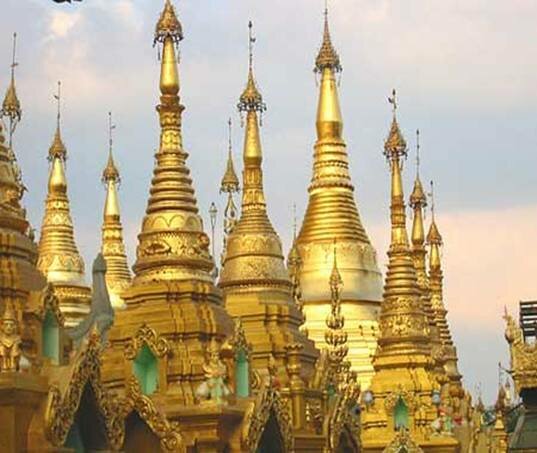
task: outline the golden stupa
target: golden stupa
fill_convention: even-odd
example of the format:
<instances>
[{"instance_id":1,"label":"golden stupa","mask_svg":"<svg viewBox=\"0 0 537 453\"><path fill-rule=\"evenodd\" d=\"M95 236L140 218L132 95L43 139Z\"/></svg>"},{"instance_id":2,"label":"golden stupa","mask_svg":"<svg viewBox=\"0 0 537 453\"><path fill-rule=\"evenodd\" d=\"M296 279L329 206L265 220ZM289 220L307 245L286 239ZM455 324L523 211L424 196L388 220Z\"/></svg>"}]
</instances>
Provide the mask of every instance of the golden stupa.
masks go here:
<instances>
[{"instance_id":1,"label":"golden stupa","mask_svg":"<svg viewBox=\"0 0 537 453\"><path fill-rule=\"evenodd\" d=\"M318 354L313 344L299 328L303 321L303 317L292 296L292 285L285 265L281 242L268 217L263 187L262 154L258 115L262 114L266 108L255 81L253 70L252 52L250 48L250 61L246 86L240 97L238 107L240 112L246 114L243 160L244 166L242 188L243 192L240 218L228 236L219 285L223 289L226 309L234 317L240 317L248 340L253 345L253 359L256 366L267 368L269 360L272 356L281 367L285 366L287 345L300 344L300 361L303 367L304 378L311 376ZM254 38L250 37L250 46ZM228 167L226 175L230 172Z\"/></svg>"},{"instance_id":2,"label":"golden stupa","mask_svg":"<svg viewBox=\"0 0 537 453\"><path fill-rule=\"evenodd\" d=\"M61 309L66 318L66 325L70 327L74 326L79 322L89 313L90 297L90 289L85 282L85 270L84 263L75 242L73 223L70 212L70 206L67 190L67 180L65 170L65 164L67 157L67 151L61 137L60 104L60 82L58 82L58 93L56 97L58 104L57 122L56 131L48 155L50 166L48 189L39 245L39 253L38 268L47 278L48 282L54 284L56 293L60 300Z\"/></svg>"},{"instance_id":3,"label":"golden stupa","mask_svg":"<svg viewBox=\"0 0 537 453\"><path fill-rule=\"evenodd\" d=\"M106 188L106 197L103 215L102 238L102 242L101 251L105 260L107 265L106 282L112 305L115 308L124 308L124 303L121 295L124 290L130 286L131 280L131 275L129 270L123 237L123 231L120 212L118 191L118 187L120 183L120 175L113 158L112 149L112 131L114 127L111 120L111 114L109 114L109 128L110 132L109 145L109 154L107 164L103 171L102 180Z\"/></svg>"},{"instance_id":4,"label":"golden stupa","mask_svg":"<svg viewBox=\"0 0 537 453\"><path fill-rule=\"evenodd\" d=\"M324 321L330 310L330 293L324 282L329 278L332 264L331 259L332 244L336 239L340 271L345 284L342 295L342 309L348 325L353 327L349 331L349 359L363 387L368 387L373 371L371 360L375 350L378 327L377 322L382 296L382 278L377 265L376 253L362 225L354 197L354 187L351 181L346 146L342 136L343 124L338 95L336 76L341 70L340 59L331 41L327 13L325 12L324 34L322 45L315 63L315 70L321 77L316 125L317 139L314 150L313 174L309 190L309 201L301 229L296 240L296 250L301 258L300 281L306 326L310 336L319 348L324 347Z\"/></svg>"}]
</instances>

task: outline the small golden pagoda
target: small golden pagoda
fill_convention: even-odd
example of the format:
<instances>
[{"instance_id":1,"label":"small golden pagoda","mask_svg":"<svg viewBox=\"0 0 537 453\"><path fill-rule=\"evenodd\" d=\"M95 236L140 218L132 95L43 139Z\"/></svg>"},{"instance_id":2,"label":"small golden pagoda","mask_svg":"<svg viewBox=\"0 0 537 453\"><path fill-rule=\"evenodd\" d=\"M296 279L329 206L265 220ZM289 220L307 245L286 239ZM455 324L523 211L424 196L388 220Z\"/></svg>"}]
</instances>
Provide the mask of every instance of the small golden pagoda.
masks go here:
<instances>
[{"instance_id":1,"label":"small golden pagoda","mask_svg":"<svg viewBox=\"0 0 537 453\"><path fill-rule=\"evenodd\" d=\"M255 369L268 369L269 359L274 358L278 366L284 368L287 358L287 345L300 344L299 356L302 367L300 373L304 379L311 376L318 353L313 343L298 329L303 322L303 317L293 299L291 282L284 261L281 242L268 217L263 186L262 151L259 130L259 117L266 109L263 99L256 85L253 71L252 48L252 25L250 21L250 58L247 83L238 103L239 112L246 114L246 118L243 160L243 194L240 218L228 237L221 276L219 284L224 293L226 310L234 317L240 317L248 340L253 346L252 356Z\"/></svg>"},{"instance_id":2,"label":"small golden pagoda","mask_svg":"<svg viewBox=\"0 0 537 453\"><path fill-rule=\"evenodd\" d=\"M60 93L61 85L58 81L58 94L55 96L58 102L57 125L53 141L49 151L48 159L50 163L50 169L47 195L39 245L38 269L47 277L48 282L54 284L55 292L60 300L60 307L65 316L65 324L69 327L75 326L89 313L90 297L90 290L85 281L84 263L75 242L73 224L67 190L67 180L65 172L65 164L67 157L67 151L61 138Z\"/></svg>"},{"instance_id":3,"label":"small golden pagoda","mask_svg":"<svg viewBox=\"0 0 537 453\"><path fill-rule=\"evenodd\" d=\"M354 187L351 181L346 146L342 136L343 123L339 102L336 76L342 69L339 57L331 41L327 11L325 11L324 32L322 45L316 60L315 70L321 77L316 125L317 139L314 150L313 174L309 190L309 202L296 243L297 250L301 258L300 282L307 330L319 349L325 346L324 336L325 320L330 311L330 293L325 283L329 278L332 264L330 260L333 241L337 240L340 271L345 284L342 295L342 308L348 327L349 359L363 387L368 387L373 371L371 360L376 347L377 322L382 296L382 278L376 262L376 253L362 225L354 197Z\"/></svg>"},{"instance_id":4,"label":"small golden pagoda","mask_svg":"<svg viewBox=\"0 0 537 453\"><path fill-rule=\"evenodd\" d=\"M402 177L402 158L407 155L407 145L401 133L396 117L396 100L395 91L390 101L393 105L393 119L389 135L384 146L384 153L390 163L391 171L391 244L388 252L389 262L385 281L384 298L380 315L378 347L373 362L375 371L370 388L363 398L362 421L362 452L400 451L392 446L402 431L408 432L408 438L426 452L457 452L460 446L451 433L444 433L442 427L433 433L433 423L438 417L440 389L434 377L428 317L424 307L416 270L408 238Z\"/></svg>"},{"instance_id":5,"label":"small golden pagoda","mask_svg":"<svg viewBox=\"0 0 537 453\"><path fill-rule=\"evenodd\" d=\"M112 125L111 114L109 114L109 152L108 161L102 176L102 181L106 188L106 196L103 215L102 238L101 251L105 260L107 265L106 282L112 305L115 308L123 308L124 304L121 294L131 284L131 275L128 266L127 259L123 237L123 230L121 221L118 192L118 187L120 183L120 175L113 158L112 149L112 133L114 126Z\"/></svg>"}]
</instances>

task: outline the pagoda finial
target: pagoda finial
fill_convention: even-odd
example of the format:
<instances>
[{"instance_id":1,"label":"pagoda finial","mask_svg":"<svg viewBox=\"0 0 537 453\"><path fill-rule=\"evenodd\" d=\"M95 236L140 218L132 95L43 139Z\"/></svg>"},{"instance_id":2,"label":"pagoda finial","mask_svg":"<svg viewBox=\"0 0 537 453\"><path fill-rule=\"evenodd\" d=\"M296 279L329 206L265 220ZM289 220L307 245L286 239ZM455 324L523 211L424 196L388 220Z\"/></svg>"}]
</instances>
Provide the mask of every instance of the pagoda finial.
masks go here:
<instances>
[{"instance_id":1,"label":"pagoda finial","mask_svg":"<svg viewBox=\"0 0 537 453\"><path fill-rule=\"evenodd\" d=\"M67 154L66 149L63 143L61 136L61 81L57 81L57 93L53 95L56 101L57 105L57 121L56 130L52 145L49 150L49 160L51 161L57 158L64 161L66 160Z\"/></svg>"},{"instance_id":2,"label":"pagoda finial","mask_svg":"<svg viewBox=\"0 0 537 453\"><path fill-rule=\"evenodd\" d=\"M427 236L427 240L430 245L439 247L443 245L443 240L436 223L435 213L436 207L435 203L434 186L434 182L430 180L430 191L429 196L431 200L431 225ZM433 251L431 251L431 266L434 260L432 254L433 256Z\"/></svg>"},{"instance_id":3,"label":"pagoda finial","mask_svg":"<svg viewBox=\"0 0 537 453\"><path fill-rule=\"evenodd\" d=\"M22 112L19 99L17 97L15 81L15 68L19 65L16 61L16 46L17 34L13 33L13 44L11 70L11 80L2 104L1 115L2 116L7 118L9 122L8 129L9 143L9 147L12 148L12 138L16 128L22 117Z\"/></svg>"},{"instance_id":4,"label":"pagoda finial","mask_svg":"<svg viewBox=\"0 0 537 453\"><path fill-rule=\"evenodd\" d=\"M328 0L325 1L324 18L324 22L323 41L315 62L315 66L314 71L318 73L322 73L324 69L329 69L334 72L341 72L342 68L339 56L332 43L330 33L328 15Z\"/></svg>"},{"instance_id":5,"label":"pagoda finial","mask_svg":"<svg viewBox=\"0 0 537 453\"><path fill-rule=\"evenodd\" d=\"M232 121L230 117L227 122L228 126L228 155L226 167L226 170L222 179L221 183L220 192L223 193L233 194L239 191L239 180L236 173L234 166L233 158L232 141Z\"/></svg>"},{"instance_id":6,"label":"pagoda finial","mask_svg":"<svg viewBox=\"0 0 537 453\"><path fill-rule=\"evenodd\" d=\"M392 106L393 117L390 131L384 146L384 153L388 160L392 160L395 159L400 160L401 157L406 157L407 153L407 145L401 133L397 119L397 114L398 104L396 90L392 89L392 97L388 97L388 101Z\"/></svg>"},{"instance_id":7,"label":"pagoda finial","mask_svg":"<svg viewBox=\"0 0 537 453\"><path fill-rule=\"evenodd\" d=\"M412 233L412 243L415 251L423 251L423 245L425 241L425 235L423 221L423 210L427 205L427 198L423 189L419 174L420 160L420 144L419 140L420 136L419 128L416 132L417 141L416 150L416 176L412 193L410 197L410 207L414 210ZM420 266L423 264L421 258L420 260Z\"/></svg>"},{"instance_id":8,"label":"pagoda finial","mask_svg":"<svg viewBox=\"0 0 537 453\"><path fill-rule=\"evenodd\" d=\"M253 44L257 41L253 34L253 24L250 20L248 24L249 34L248 42L249 50L249 63L248 78L246 87L239 99L238 108L240 112L259 112L261 115L266 109L266 105L263 101L262 96L257 87L254 75L253 66Z\"/></svg>"},{"instance_id":9,"label":"pagoda finial","mask_svg":"<svg viewBox=\"0 0 537 453\"><path fill-rule=\"evenodd\" d=\"M157 42L164 43L168 36L175 44L184 39L184 37L181 23L178 19L174 8L170 0L166 0L164 7L156 26L153 45L156 45Z\"/></svg>"},{"instance_id":10,"label":"pagoda finial","mask_svg":"<svg viewBox=\"0 0 537 453\"><path fill-rule=\"evenodd\" d=\"M108 124L109 146L109 152L108 161L103 173L102 179L105 184L113 180L117 185L120 181L120 177L119 172L115 164L113 157L113 132L116 127L112 120L112 113L108 111Z\"/></svg>"}]
</instances>

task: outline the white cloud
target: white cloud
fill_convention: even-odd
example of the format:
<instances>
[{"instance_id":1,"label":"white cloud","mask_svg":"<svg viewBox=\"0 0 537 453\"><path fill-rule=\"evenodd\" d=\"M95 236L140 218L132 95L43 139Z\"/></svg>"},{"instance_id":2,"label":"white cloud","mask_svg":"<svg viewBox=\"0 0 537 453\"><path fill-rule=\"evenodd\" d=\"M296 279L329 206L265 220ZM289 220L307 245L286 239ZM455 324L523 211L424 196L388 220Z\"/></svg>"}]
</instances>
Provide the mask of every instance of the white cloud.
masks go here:
<instances>
[{"instance_id":1,"label":"white cloud","mask_svg":"<svg viewBox=\"0 0 537 453\"><path fill-rule=\"evenodd\" d=\"M53 11L50 16L48 31L49 31L49 38L62 38L66 37L77 24L80 20L82 16L80 11L75 12Z\"/></svg>"}]
</instances>

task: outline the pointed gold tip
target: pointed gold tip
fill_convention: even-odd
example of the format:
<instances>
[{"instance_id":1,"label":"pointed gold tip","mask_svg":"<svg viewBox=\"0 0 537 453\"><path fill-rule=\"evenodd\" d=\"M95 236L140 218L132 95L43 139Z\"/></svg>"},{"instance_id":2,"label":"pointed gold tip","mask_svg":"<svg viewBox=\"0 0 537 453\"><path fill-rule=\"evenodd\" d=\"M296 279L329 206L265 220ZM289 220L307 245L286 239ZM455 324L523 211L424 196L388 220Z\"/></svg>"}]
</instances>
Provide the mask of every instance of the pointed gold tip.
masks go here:
<instances>
[{"instance_id":1,"label":"pointed gold tip","mask_svg":"<svg viewBox=\"0 0 537 453\"><path fill-rule=\"evenodd\" d=\"M54 137L53 141L49 149L48 157L51 161L57 158L63 161L65 161L67 157L67 151L65 146L62 140L59 126L58 124Z\"/></svg>"},{"instance_id":2,"label":"pointed gold tip","mask_svg":"<svg viewBox=\"0 0 537 453\"><path fill-rule=\"evenodd\" d=\"M236 193L239 189L239 180L235 171L233 160L231 152L229 152L226 168L226 171L222 179L220 191L223 193Z\"/></svg>"},{"instance_id":3,"label":"pointed gold tip","mask_svg":"<svg viewBox=\"0 0 537 453\"><path fill-rule=\"evenodd\" d=\"M331 40L329 26L327 10L325 8L325 17L324 24L323 41L315 62L315 72L322 73L324 69L330 69L335 72L341 72L342 68L339 56L333 45Z\"/></svg>"},{"instance_id":4,"label":"pointed gold tip","mask_svg":"<svg viewBox=\"0 0 537 453\"><path fill-rule=\"evenodd\" d=\"M427 242L431 245L436 245L440 246L443 245L443 239L440 233L435 220L433 219L431 223L427 237Z\"/></svg>"},{"instance_id":5,"label":"pointed gold tip","mask_svg":"<svg viewBox=\"0 0 537 453\"><path fill-rule=\"evenodd\" d=\"M423 208L427 206L427 199L421 181L417 175L415 182L413 190L410 199L410 206L415 209L419 209Z\"/></svg>"},{"instance_id":6,"label":"pointed gold tip","mask_svg":"<svg viewBox=\"0 0 537 453\"><path fill-rule=\"evenodd\" d=\"M253 69L251 67L249 70L247 84L245 89L241 95L239 101L238 107L239 111L244 112L252 111L263 112L266 110L266 106L264 102L263 103L263 98L257 87L253 73Z\"/></svg>"},{"instance_id":7,"label":"pointed gold tip","mask_svg":"<svg viewBox=\"0 0 537 453\"><path fill-rule=\"evenodd\" d=\"M172 41L176 43L180 41L184 38L183 33L182 26L178 19L174 8L170 0L166 0L164 7L156 26L154 40L154 45L158 42L163 43L167 37L172 38Z\"/></svg>"},{"instance_id":8,"label":"pointed gold tip","mask_svg":"<svg viewBox=\"0 0 537 453\"><path fill-rule=\"evenodd\" d=\"M398 157L406 156L407 152L407 144L400 130L399 125L395 116L394 115L388 137L385 142L384 147L384 153L388 159Z\"/></svg>"},{"instance_id":9,"label":"pointed gold tip","mask_svg":"<svg viewBox=\"0 0 537 453\"><path fill-rule=\"evenodd\" d=\"M22 114L21 105L19 100L17 96L15 82L13 76L12 78L5 96L2 105L2 115L8 118L13 121L20 121Z\"/></svg>"},{"instance_id":10,"label":"pointed gold tip","mask_svg":"<svg viewBox=\"0 0 537 453\"><path fill-rule=\"evenodd\" d=\"M103 182L106 183L112 181L117 183L120 179L120 175L113 158L112 152L110 152L109 155L106 167L104 168L102 178Z\"/></svg>"}]
</instances>

